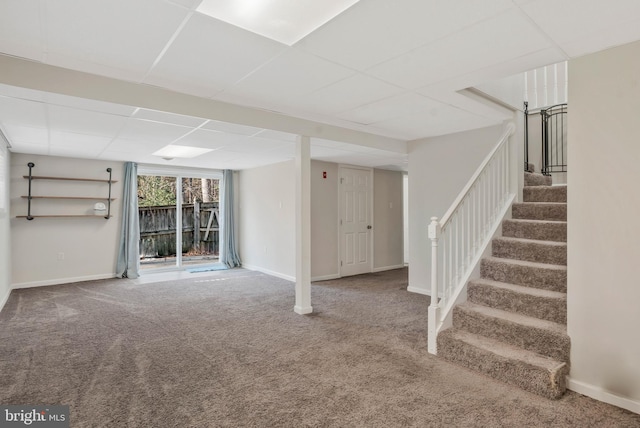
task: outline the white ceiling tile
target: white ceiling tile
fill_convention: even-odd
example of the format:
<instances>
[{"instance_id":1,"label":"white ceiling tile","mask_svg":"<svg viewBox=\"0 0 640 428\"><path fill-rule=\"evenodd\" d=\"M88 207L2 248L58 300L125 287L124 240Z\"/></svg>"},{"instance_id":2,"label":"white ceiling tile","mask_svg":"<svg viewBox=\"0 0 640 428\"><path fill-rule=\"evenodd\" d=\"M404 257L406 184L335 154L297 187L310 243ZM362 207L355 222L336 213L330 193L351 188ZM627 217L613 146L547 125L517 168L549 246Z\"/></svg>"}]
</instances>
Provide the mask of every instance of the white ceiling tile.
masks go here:
<instances>
[{"instance_id":1,"label":"white ceiling tile","mask_svg":"<svg viewBox=\"0 0 640 428\"><path fill-rule=\"evenodd\" d=\"M49 125L52 130L61 131L65 131L114 138L118 133L125 123L126 117L73 108L54 105L49 104L47 108L48 110Z\"/></svg>"},{"instance_id":2,"label":"white ceiling tile","mask_svg":"<svg viewBox=\"0 0 640 428\"><path fill-rule=\"evenodd\" d=\"M25 143L33 145L48 145L49 141L49 132L47 128L36 128L25 126L18 126L11 124L2 124L7 137L12 145L21 143Z\"/></svg>"},{"instance_id":3,"label":"white ceiling tile","mask_svg":"<svg viewBox=\"0 0 640 428\"><path fill-rule=\"evenodd\" d=\"M145 71L140 68L133 70L132 67L127 67L126 64L122 67L113 63L108 65L95 63L71 54L60 54L56 52L50 52L46 54L46 62L47 64L63 68L81 71L86 73L98 75L126 81L139 81L145 76Z\"/></svg>"},{"instance_id":4,"label":"white ceiling tile","mask_svg":"<svg viewBox=\"0 0 640 428\"><path fill-rule=\"evenodd\" d=\"M212 130L222 132L241 135L249 136L254 135L262 131L264 129L255 127L242 125L220 121L210 120L206 124L202 126L202 129Z\"/></svg>"},{"instance_id":5,"label":"white ceiling tile","mask_svg":"<svg viewBox=\"0 0 640 428\"><path fill-rule=\"evenodd\" d=\"M47 122L46 109L45 104L37 101L24 100L8 97L0 96L0 123L5 125L24 126L39 128L45 128L48 126Z\"/></svg>"},{"instance_id":6,"label":"white ceiling tile","mask_svg":"<svg viewBox=\"0 0 640 428\"><path fill-rule=\"evenodd\" d=\"M576 0L539 0L529 2L520 6L523 11L536 22L538 26L550 36L553 40L561 45L597 34L607 37L609 31L615 31L617 26L637 21L640 14L640 3L636 0L618 0L603 2Z\"/></svg>"},{"instance_id":7,"label":"white ceiling tile","mask_svg":"<svg viewBox=\"0 0 640 428\"><path fill-rule=\"evenodd\" d=\"M246 96L256 100L284 100L304 95L320 88L331 84L354 74L353 71L291 47L283 54L266 64L224 92L234 95Z\"/></svg>"},{"instance_id":8,"label":"white ceiling tile","mask_svg":"<svg viewBox=\"0 0 640 428\"><path fill-rule=\"evenodd\" d=\"M132 117L136 119L141 119L151 121L196 128L198 127L207 121L206 119L199 118L171 113L141 108L135 112Z\"/></svg>"},{"instance_id":9,"label":"white ceiling tile","mask_svg":"<svg viewBox=\"0 0 640 428\"><path fill-rule=\"evenodd\" d=\"M31 59L38 60L42 60L43 52L43 41L41 32L40 13L40 2L35 1L13 0L3 0L0 4L0 52Z\"/></svg>"},{"instance_id":10,"label":"white ceiling tile","mask_svg":"<svg viewBox=\"0 0 640 428\"><path fill-rule=\"evenodd\" d=\"M501 120L493 120L479 116L473 114L447 105L445 108L425 114L417 114L405 116L381 122L376 124L377 126L406 133L409 137L408 139L417 139L432 136L436 136L489 126L501 123Z\"/></svg>"},{"instance_id":11,"label":"white ceiling tile","mask_svg":"<svg viewBox=\"0 0 640 428\"><path fill-rule=\"evenodd\" d=\"M107 147L112 140L111 138L92 135L73 133L74 132L54 131L50 131L50 143L52 147L61 147L69 149L77 149L79 150L90 147L98 151L98 153L103 149Z\"/></svg>"},{"instance_id":12,"label":"white ceiling tile","mask_svg":"<svg viewBox=\"0 0 640 428\"><path fill-rule=\"evenodd\" d=\"M371 124L413 113L415 110L437 109L443 106L442 104L423 96L411 93L407 93L396 96L372 103L364 105L352 110L347 111L338 115L342 119L364 124Z\"/></svg>"},{"instance_id":13,"label":"white ceiling tile","mask_svg":"<svg viewBox=\"0 0 640 428\"><path fill-rule=\"evenodd\" d=\"M487 0L480 2L476 0L458 0L454 2L443 0L406 0L399 2L384 0L371 0L360 2L301 41L296 45L308 51L333 61L362 71L374 65L390 59L431 41L453 33L470 25L492 16L513 6L509 0Z\"/></svg>"},{"instance_id":14,"label":"white ceiling tile","mask_svg":"<svg viewBox=\"0 0 640 428\"><path fill-rule=\"evenodd\" d=\"M204 97L210 97L233 84L284 50L286 46L215 19L196 13L189 20L187 24L156 66L145 80L146 83L173 88Z\"/></svg>"},{"instance_id":15,"label":"white ceiling tile","mask_svg":"<svg viewBox=\"0 0 640 428\"><path fill-rule=\"evenodd\" d=\"M400 56L370 69L368 73L381 79L409 89L415 89L463 74L547 48L551 45L546 38L540 34L520 12L514 10L499 15L476 25Z\"/></svg>"},{"instance_id":16,"label":"white ceiling tile","mask_svg":"<svg viewBox=\"0 0 640 428\"><path fill-rule=\"evenodd\" d=\"M292 101L292 105L305 110L327 114L333 114L344 111L388 97L399 94L404 91L403 89L366 75L361 74L357 74L318 90Z\"/></svg>"},{"instance_id":17,"label":"white ceiling tile","mask_svg":"<svg viewBox=\"0 0 640 428\"><path fill-rule=\"evenodd\" d=\"M62 58L75 59L86 64L101 64L117 69L133 72L146 72L188 14L187 10L167 2L159 2L155 0L110 0L99 4L82 0L46 0L46 28L48 52Z\"/></svg>"},{"instance_id":18,"label":"white ceiling tile","mask_svg":"<svg viewBox=\"0 0 640 428\"><path fill-rule=\"evenodd\" d=\"M181 138L175 142L175 144L202 148L220 148L231 144L242 139L243 137L239 135L207 130L199 129Z\"/></svg>"},{"instance_id":19,"label":"white ceiling tile","mask_svg":"<svg viewBox=\"0 0 640 428\"><path fill-rule=\"evenodd\" d=\"M94 158L98 157L102 153L102 148L95 146L88 146L66 147L62 146L52 145L49 150L49 154L52 156L60 156L81 158L85 158L89 157Z\"/></svg>"},{"instance_id":20,"label":"white ceiling tile","mask_svg":"<svg viewBox=\"0 0 640 428\"><path fill-rule=\"evenodd\" d=\"M105 152L120 152L136 154L150 154L160 149L168 144L166 141L153 141L142 139L128 139L119 137L111 142L105 149Z\"/></svg>"},{"instance_id":21,"label":"white ceiling tile","mask_svg":"<svg viewBox=\"0 0 640 428\"><path fill-rule=\"evenodd\" d=\"M145 142L169 144L188 133L192 131L193 128L150 121L130 118L126 122L125 126L119 134L119 138Z\"/></svg>"},{"instance_id":22,"label":"white ceiling tile","mask_svg":"<svg viewBox=\"0 0 640 428\"><path fill-rule=\"evenodd\" d=\"M9 150L13 153L19 153L39 155L49 155L49 146L45 144L46 145L38 144L31 144L23 142L19 142L12 143L12 148Z\"/></svg>"},{"instance_id":23,"label":"white ceiling tile","mask_svg":"<svg viewBox=\"0 0 640 428\"><path fill-rule=\"evenodd\" d=\"M191 9L193 9L198 6L201 2L203 0L167 0L171 3Z\"/></svg>"}]
</instances>

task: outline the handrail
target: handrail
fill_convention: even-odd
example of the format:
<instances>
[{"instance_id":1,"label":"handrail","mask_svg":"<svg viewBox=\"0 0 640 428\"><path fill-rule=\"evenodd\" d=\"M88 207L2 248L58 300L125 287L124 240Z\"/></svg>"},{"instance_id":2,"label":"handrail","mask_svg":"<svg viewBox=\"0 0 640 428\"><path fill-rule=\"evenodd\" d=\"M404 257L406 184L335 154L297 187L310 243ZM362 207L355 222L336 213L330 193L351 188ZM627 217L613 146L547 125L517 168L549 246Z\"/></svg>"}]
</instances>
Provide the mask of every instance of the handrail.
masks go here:
<instances>
[{"instance_id":1,"label":"handrail","mask_svg":"<svg viewBox=\"0 0 640 428\"><path fill-rule=\"evenodd\" d=\"M431 241L431 302L429 307L428 334L428 351L433 354L437 353L437 335L447 320L480 258L506 211L515 197L511 174L511 152L509 138L515 131L515 125L510 122L506 127L497 144L485 158L442 218L432 217L428 230L428 236Z\"/></svg>"}]
</instances>

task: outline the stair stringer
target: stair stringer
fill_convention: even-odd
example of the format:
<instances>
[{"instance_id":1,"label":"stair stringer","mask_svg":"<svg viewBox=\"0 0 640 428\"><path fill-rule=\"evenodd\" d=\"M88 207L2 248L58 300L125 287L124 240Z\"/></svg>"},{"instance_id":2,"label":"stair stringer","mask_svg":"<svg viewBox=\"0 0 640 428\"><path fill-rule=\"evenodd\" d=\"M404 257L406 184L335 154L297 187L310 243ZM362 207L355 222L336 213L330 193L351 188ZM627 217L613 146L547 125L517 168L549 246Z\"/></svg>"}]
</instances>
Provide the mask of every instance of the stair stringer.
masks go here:
<instances>
[{"instance_id":1,"label":"stair stringer","mask_svg":"<svg viewBox=\"0 0 640 428\"><path fill-rule=\"evenodd\" d=\"M491 255L492 249L492 243L494 238L502 236L502 224L504 219L512 219L512 213L511 209L516 198L516 194L511 194L508 198L503 207L496 217L490 230L486 236L480 247L481 251L478 251L476 255L470 264L471 268L462 277L459 283L464 285L457 288L449 300L449 304L445 307L440 309L440 321L437 326L436 330L436 334L453 326L453 309L458 305L467 301L467 288L469 281L480 278L480 269L482 259Z\"/></svg>"}]
</instances>

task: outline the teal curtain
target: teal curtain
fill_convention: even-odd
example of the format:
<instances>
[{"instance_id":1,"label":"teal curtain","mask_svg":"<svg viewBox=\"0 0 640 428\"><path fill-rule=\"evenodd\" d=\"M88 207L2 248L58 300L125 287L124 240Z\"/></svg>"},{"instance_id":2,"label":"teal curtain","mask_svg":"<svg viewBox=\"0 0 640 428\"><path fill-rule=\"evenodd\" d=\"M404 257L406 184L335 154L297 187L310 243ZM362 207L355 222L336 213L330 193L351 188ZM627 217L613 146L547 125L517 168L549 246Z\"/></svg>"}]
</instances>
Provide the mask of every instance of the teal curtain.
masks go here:
<instances>
[{"instance_id":1,"label":"teal curtain","mask_svg":"<svg viewBox=\"0 0 640 428\"><path fill-rule=\"evenodd\" d=\"M237 244L235 234L234 201L234 194L233 171L229 170L223 170L223 181L222 204L223 208L222 219L222 245L220 262L231 268L242 265L238 253Z\"/></svg>"},{"instance_id":2,"label":"teal curtain","mask_svg":"<svg viewBox=\"0 0 640 428\"><path fill-rule=\"evenodd\" d=\"M137 189L137 164L128 161L124 166L124 173L122 199L122 224L116 270L116 277L135 279L139 277L139 242L140 236Z\"/></svg>"}]
</instances>

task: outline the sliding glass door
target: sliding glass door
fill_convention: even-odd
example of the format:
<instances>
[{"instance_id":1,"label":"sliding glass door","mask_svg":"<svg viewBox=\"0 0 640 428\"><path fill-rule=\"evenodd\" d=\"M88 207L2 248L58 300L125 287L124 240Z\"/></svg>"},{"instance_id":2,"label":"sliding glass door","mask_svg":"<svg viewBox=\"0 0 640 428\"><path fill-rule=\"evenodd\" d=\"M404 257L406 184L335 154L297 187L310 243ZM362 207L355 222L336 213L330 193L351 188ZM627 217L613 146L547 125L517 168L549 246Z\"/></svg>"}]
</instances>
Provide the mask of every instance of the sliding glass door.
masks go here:
<instances>
[{"instance_id":1,"label":"sliding glass door","mask_svg":"<svg viewBox=\"0 0 640 428\"><path fill-rule=\"evenodd\" d=\"M220 186L221 176L217 174L194 174L181 172L158 174L152 169L140 167L138 178L138 194L140 229L140 263L141 271L164 269L188 269L218 262L220 229L219 219L220 209Z\"/></svg>"}]
</instances>

